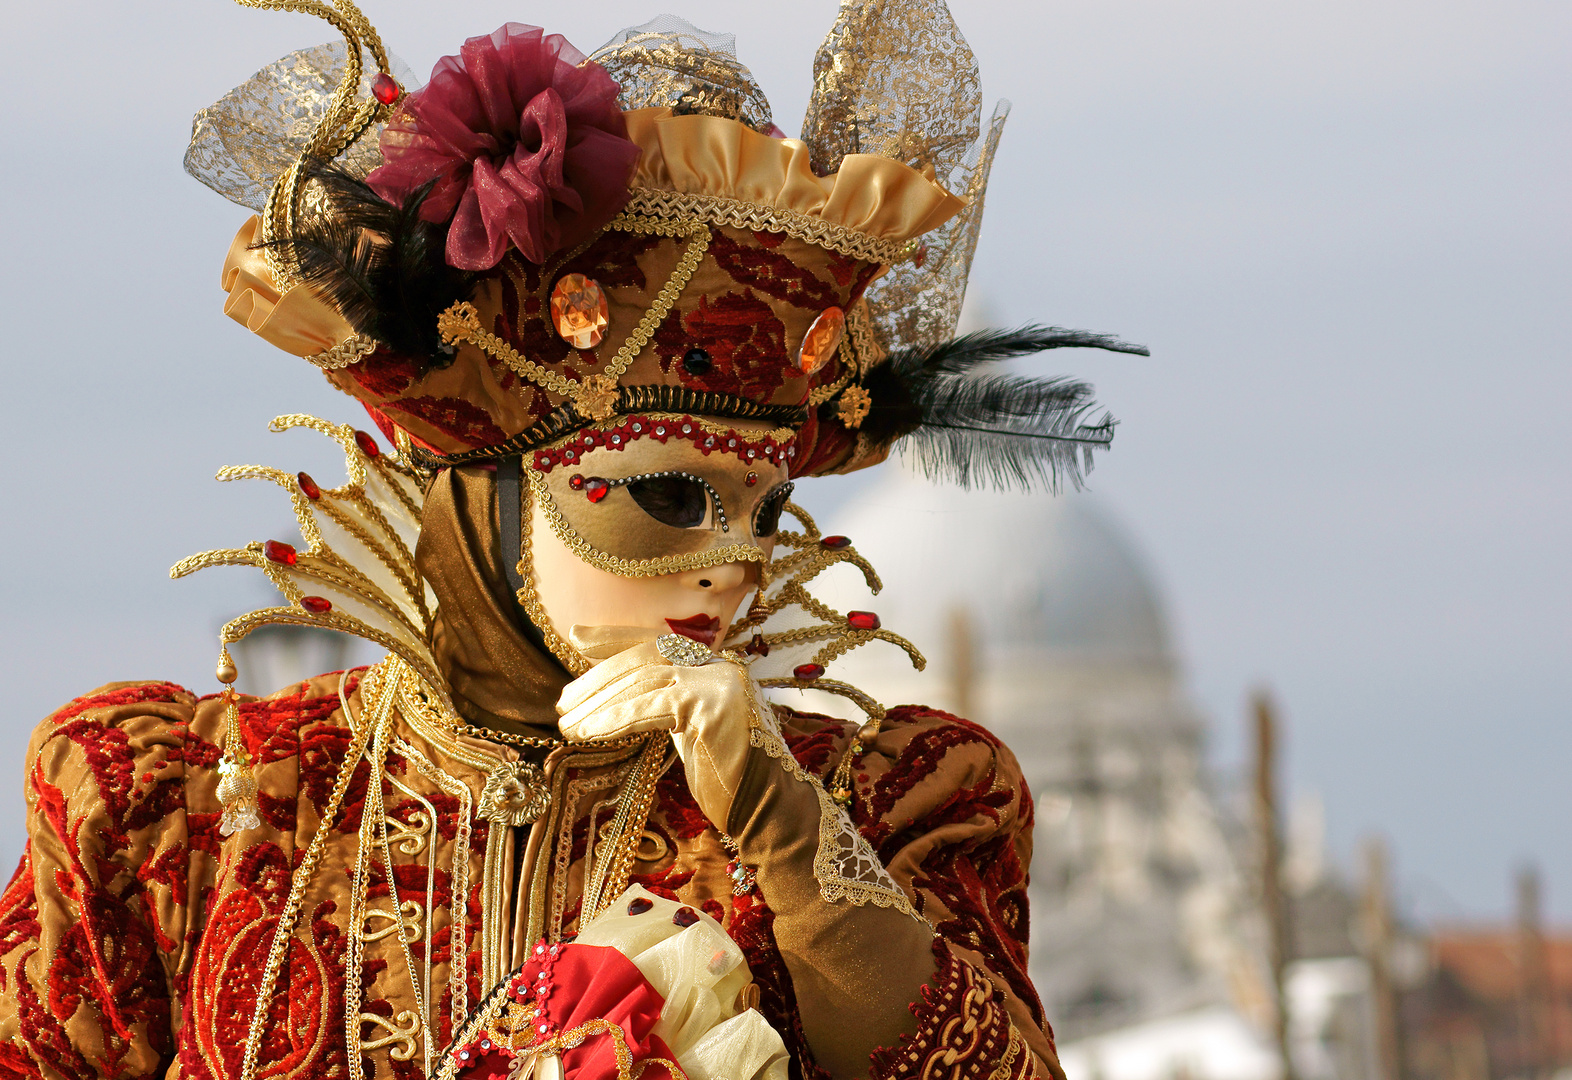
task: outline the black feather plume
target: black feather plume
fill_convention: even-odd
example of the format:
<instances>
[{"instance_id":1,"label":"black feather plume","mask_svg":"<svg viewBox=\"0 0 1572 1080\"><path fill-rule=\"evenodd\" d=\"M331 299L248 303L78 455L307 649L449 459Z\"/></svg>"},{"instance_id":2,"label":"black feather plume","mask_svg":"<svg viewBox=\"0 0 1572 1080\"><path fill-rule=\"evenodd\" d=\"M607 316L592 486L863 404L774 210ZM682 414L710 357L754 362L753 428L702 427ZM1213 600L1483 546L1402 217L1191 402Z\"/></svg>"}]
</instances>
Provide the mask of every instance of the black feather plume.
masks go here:
<instances>
[{"instance_id":1,"label":"black feather plume","mask_svg":"<svg viewBox=\"0 0 1572 1080\"><path fill-rule=\"evenodd\" d=\"M1015 330L988 330L968 334L929 348L897 352L869 374L864 384L873 399L871 409L860 430L882 446L901 439L901 448L927 476L969 487L989 484L998 488L1029 488L1039 482L1056 491L1065 478L1078 489L1093 465L1092 452L1109 446L1116 421L1106 414L1089 423L1088 416L1096 408L1091 387L1075 381L980 373L979 369L994 362L1063 347L1092 347L1147 356L1146 348L1084 331L1030 326Z\"/></svg>"},{"instance_id":2,"label":"black feather plume","mask_svg":"<svg viewBox=\"0 0 1572 1080\"><path fill-rule=\"evenodd\" d=\"M411 194L400 206L385 201L360 178L337 165L319 165L310 174L331 208L330 213L305 215L292 235L273 241L283 257L297 265L303 281L332 303L356 331L379 341L392 352L428 367L441 367L452 361L437 332L437 316L455 302L469 298L476 276L452 267L445 261L446 225L422 221L419 214L430 185Z\"/></svg>"}]
</instances>

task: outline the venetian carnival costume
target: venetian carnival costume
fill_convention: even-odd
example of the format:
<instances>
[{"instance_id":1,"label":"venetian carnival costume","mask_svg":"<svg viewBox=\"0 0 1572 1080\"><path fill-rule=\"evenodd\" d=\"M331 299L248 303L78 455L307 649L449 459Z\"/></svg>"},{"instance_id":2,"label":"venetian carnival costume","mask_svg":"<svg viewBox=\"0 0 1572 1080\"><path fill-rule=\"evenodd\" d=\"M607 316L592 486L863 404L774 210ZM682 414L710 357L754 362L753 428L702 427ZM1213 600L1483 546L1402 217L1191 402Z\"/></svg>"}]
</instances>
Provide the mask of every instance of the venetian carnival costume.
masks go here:
<instances>
[{"instance_id":1,"label":"venetian carnival costume","mask_svg":"<svg viewBox=\"0 0 1572 1080\"><path fill-rule=\"evenodd\" d=\"M843 567L879 580L845 537L827 536L789 499L793 480L877 464L900 439L933 474L963 481L1073 478L1112 433L1080 384L987 374L989 362L1068 344L1141 351L1097 335L1041 328L952 338L1004 111L983 127L975 63L941 2L848 0L815 62L815 92L801 141L784 138L728 41L668 17L622 34L588 58L555 36L516 23L469 41L415 90L349 0L243 0L327 17L346 42L290 55L198 116L187 168L258 214L240 231L222 271L228 313L362 402L384 437L295 415L274 426L312 428L342 444L349 479L330 489L306 474L249 466L219 475L273 481L290 496L305 543L272 540L186 559L174 575L221 564L260 567L287 601L226 625L215 696L163 683L117 683L72 701L37 728L27 761L30 843L0 903L0 1068L9 1075L61 1077L617 1077L1063 1077L1025 962L1032 802L1011 753L978 725L920 706L884 707L831 676L846 649L876 642L920 655L869 611L834 612L809 592L816 576ZM613 578L710 587L728 573L752 594L737 618L667 619L674 633L553 621L547 546ZM261 699L237 695L228 645L269 622L323 626L364 636L389 652L372 668L321 676ZM852 699L867 715L862 724L796 711L769 699L778 688L816 688Z\"/></svg>"}]
</instances>

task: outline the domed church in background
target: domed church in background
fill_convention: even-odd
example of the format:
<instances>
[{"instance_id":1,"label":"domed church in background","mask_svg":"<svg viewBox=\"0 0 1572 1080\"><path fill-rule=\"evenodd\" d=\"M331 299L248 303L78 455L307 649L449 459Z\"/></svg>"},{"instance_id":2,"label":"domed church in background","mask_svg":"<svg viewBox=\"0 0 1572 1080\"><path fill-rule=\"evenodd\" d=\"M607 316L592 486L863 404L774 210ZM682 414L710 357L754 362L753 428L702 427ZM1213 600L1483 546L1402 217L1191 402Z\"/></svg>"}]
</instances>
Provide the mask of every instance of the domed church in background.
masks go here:
<instances>
[{"instance_id":1,"label":"domed church in background","mask_svg":"<svg viewBox=\"0 0 1572 1080\"><path fill-rule=\"evenodd\" d=\"M961 491L928 483L892 464L884 481L823 527L849 536L889 586L872 604L885 627L912 640L930 662L918 675L898 649L873 644L832 663L830 674L859 686L887 705L922 701L979 721L1016 753L1035 798L1037 814L1031 881L1031 973L1070 1064L1080 1040L1153 1021L1186 1018L1173 1034L1200 1058L1186 1067L1191 1076L1260 1077L1279 1072L1269 1039L1271 997L1263 921L1242 866L1250 857L1248 842L1231 829L1205 771L1203 722L1187 699L1160 598L1137 551L1091 495L1076 492L1056 497ZM848 575L826 599L842 610L870 605L864 587ZM1087 1061L1095 1075L1128 1073Z\"/></svg>"}]
</instances>

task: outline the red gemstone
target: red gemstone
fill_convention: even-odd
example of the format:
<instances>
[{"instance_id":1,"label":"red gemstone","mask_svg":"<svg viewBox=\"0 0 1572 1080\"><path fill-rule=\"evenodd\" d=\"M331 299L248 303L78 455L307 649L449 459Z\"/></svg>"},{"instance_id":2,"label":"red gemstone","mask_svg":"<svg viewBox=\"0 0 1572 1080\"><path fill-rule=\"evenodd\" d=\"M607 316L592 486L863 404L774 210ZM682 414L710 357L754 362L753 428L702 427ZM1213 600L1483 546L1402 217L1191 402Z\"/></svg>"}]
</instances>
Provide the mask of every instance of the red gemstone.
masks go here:
<instances>
[{"instance_id":1,"label":"red gemstone","mask_svg":"<svg viewBox=\"0 0 1572 1080\"><path fill-rule=\"evenodd\" d=\"M694 909L688 906L682 906L673 913L672 922L679 927L687 927L693 925L699 921L699 915Z\"/></svg>"},{"instance_id":2,"label":"red gemstone","mask_svg":"<svg viewBox=\"0 0 1572 1080\"><path fill-rule=\"evenodd\" d=\"M365 432L357 430L354 434L356 444L366 456L374 458L380 456L380 448L373 438Z\"/></svg>"},{"instance_id":3,"label":"red gemstone","mask_svg":"<svg viewBox=\"0 0 1572 1080\"><path fill-rule=\"evenodd\" d=\"M843 549L849 546L851 542L848 537L841 535L833 535L821 539L821 545L826 548L833 549Z\"/></svg>"},{"instance_id":4,"label":"red gemstone","mask_svg":"<svg viewBox=\"0 0 1572 1080\"><path fill-rule=\"evenodd\" d=\"M746 485L751 487L756 485L758 481L758 477L756 473L751 472L746 474L745 481Z\"/></svg>"},{"instance_id":5,"label":"red gemstone","mask_svg":"<svg viewBox=\"0 0 1572 1080\"><path fill-rule=\"evenodd\" d=\"M576 491L584 488L585 481L582 474L574 474L569 481L570 488Z\"/></svg>"},{"instance_id":6,"label":"red gemstone","mask_svg":"<svg viewBox=\"0 0 1572 1080\"><path fill-rule=\"evenodd\" d=\"M879 616L874 612L854 610L848 613L847 618L848 625L855 629L871 631L880 629L881 623Z\"/></svg>"},{"instance_id":7,"label":"red gemstone","mask_svg":"<svg viewBox=\"0 0 1572 1080\"><path fill-rule=\"evenodd\" d=\"M322 493L319 486L310 475L303 471L297 474L297 479L301 492L309 499L313 501L318 500Z\"/></svg>"},{"instance_id":8,"label":"red gemstone","mask_svg":"<svg viewBox=\"0 0 1572 1080\"><path fill-rule=\"evenodd\" d=\"M652 909L654 905L652 901L645 897L635 897L629 904L627 910L628 915L633 916L640 915Z\"/></svg>"},{"instance_id":9,"label":"red gemstone","mask_svg":"<svg viewBox=\"0 0 1572 1080\"><path fill-rule=\"evenodd\" d=\"M297 564L297 550L291 545L280 541L268 540L263 545L263 554L266 559L274 563L282 565L293 566Z\"/></svg>"},{"instance_id":10,"label":"red gemstone","mask_svg":"<svg viewBox=\"0 0 1572 1080\"><path fill-rule=\"evenodd\" d=\"M915 266L922 268L925 264L928 253L928 244L924 241L919 244L913 256L912 260Z\"/></svg>"},{"instance_id":11,"label":"red gemstone","mask_svg":"<svg viewBox=\"0 0 1572 1080\"><path fill-rule=\"evenodd\" d=\"M755 633L744 650L745 653L750 655L767 656L770 651L770 647L766 641L760 633Z\"/></svg>"},{"instance_id":12,"label":"red gemstone","mask_svg":"<svg viewBox=\"0 0 1572 1080\"><path fill-rule=\"evenodd\" d=\"M609 483L604 478L592 477L585 480L583 486L584 493L591 503L597 503L606 497L610 489Z\"/></svg>"},{"instance_id":13,"label":"red gemstone","mask_svg":"<svg viewBox=\"0 0 1572 1080\"><path fill-rule=\"evenodd\" d=\"M314 614L321 614L329 612L333 605L328 599L320 596L308 595L301 598L300 603L301 607Z\"/></svg>"},{"instance_id":14,"label":"red gemstone","mask_svg":"<svg viewBox=\"0 0 1572 1080\"><path fill-rule=\"evenodd\" d=\"M825 673L825 667L815 663L809 663L795 667L792 672L795 679L802 681L812 681L817 679Z\"/></svg>"},{"instance_id":15,"label":"red gemstone","mask_svg":"<svg viewBox=\"0 0 1572 1080\"><path fill-rule=\"evenodd\" d=\"M371 80L371 89L373 94L379 102L385 105L393 104L399 98L401 91L397 81L386 72L380 72Z\"/></svg>"}]
</instances>

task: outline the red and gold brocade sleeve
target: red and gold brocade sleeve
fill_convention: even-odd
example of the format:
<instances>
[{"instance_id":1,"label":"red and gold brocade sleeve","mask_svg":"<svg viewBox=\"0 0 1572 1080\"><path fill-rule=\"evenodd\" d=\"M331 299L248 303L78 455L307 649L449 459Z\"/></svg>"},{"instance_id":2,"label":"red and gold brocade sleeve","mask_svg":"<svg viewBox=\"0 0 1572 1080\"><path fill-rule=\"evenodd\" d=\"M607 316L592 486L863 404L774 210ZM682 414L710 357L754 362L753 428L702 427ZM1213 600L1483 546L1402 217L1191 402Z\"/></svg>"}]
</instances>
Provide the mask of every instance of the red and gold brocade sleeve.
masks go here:
<instances>
[{"instance_id":1,"label":"red and gold brocade sleeve","mask_svg":"<svg viewBox=\"0 0 1572 1080\"><path fill-rule=\"evenodd\" d=\"M37 728L27 755L25 782L29 836L20 866L0 898L0 1074L21 1077L122 1078L160 1076L173 1060L184 971L196 928L188 917L197 883L190 872L192 849L217 844L216 821L202 822L186 810L187 767L211 767L217 748L190 731L197 707L192 695L169 683L111 684L64 707Z\"/></svg>"},{"instance_id":2,"label":"red and gold brocade sleeve","mask_svg":"<svg viewBox=\"0 0 1572 1080\"><path fill-rule=\"evenodd\" d=\"M1014 755L987 729L938 711L908 706L890 710L879 738L855 764L852 818L899 884L915 896L917 909L935 926L937 971L912 1008L918 1029L895 1046L874 1054L871 1080L926 1077L1063 1080L1050 1028L1027 972L1028 917L1026 887L1031 851L1033 802ZM844 726L831 723L814 733L812 719L799 716L789 740L803 765L823 776L838 762L846 737Z\"/></svg>"}]
</instances>

